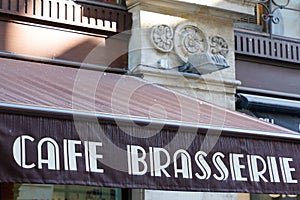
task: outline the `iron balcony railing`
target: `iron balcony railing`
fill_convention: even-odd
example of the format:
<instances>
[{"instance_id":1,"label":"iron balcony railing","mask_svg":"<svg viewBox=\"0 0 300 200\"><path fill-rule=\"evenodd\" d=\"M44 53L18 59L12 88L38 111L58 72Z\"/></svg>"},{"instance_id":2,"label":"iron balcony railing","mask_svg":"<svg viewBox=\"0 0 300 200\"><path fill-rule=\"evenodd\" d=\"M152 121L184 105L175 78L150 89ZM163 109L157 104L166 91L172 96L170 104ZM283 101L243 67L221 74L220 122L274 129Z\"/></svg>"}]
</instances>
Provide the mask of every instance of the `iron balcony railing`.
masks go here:
<instances>
[{"instance_id":1,"label":"iron balcony railing","mask_svg":"<svg viewBox=\"0 0 300 200\"><path fill-rule=\"evenodd\" d=\"M54 22L69 25L89 28L109 31L114 32L120 32L131 29L131 14L125 10L118 9L106 7L96 6L95 5L83 4L69 0L0 0L0 13L5 14L32 19L42 20L45 22Z\"/></svg>"},{"instance_id":2,"label":"iron balcony railing","mask_svg":"<svg viewBox=\"0 0 300 200\"><path fill-rule=\"evenodd\" d=\"M239 54L265 58L296 63L300 63L300 40L287 38L273 35L272 38L267 34L251 32L238 29L239 30L235 29L235 53Z\"/></svg>"}]
</instances>

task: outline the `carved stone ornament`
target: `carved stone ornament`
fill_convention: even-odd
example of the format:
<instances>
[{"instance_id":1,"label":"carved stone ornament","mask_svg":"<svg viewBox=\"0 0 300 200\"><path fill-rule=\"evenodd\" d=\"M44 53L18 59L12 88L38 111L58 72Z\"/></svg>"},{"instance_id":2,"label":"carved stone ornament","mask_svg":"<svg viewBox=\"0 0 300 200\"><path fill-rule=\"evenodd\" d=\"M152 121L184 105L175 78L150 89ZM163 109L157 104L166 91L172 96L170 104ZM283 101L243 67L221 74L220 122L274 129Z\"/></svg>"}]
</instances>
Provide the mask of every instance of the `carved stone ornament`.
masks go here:
<instances>
[{"instance_id":1,"label":"carved stone ornament","mask_svg":"<svg viewBox=\"0 0 300 200\"><path fill-rule=\"evenodd\" d=\"M174 45L173 40L174 35L172 27L171 27L167 25L157 25L152 28L151 35L151 39L154 46L159 50L163 52L170 52L173 48Z\"/></svg>"},{"instance_id":2,"label":"carved stone ornament","mask_svg":"<svg viewBox=\"0 0 300 200\"><path fill-rule=\"evenodd\" d=\"M215 36L211 36L210 38L210 42L211 52L213 54L219 54L225 57L228 55L229 49L228 44L225 40L225 39L220 36L216 35Z\"/></svg>"},{"instance_id":3,"label":"carved stone ornament","mask_svg":"<svg viewBox=\"0 0 300 200\"><path fill-rule=\"evenodd\" d=\"M194 54L205 52L207 51L208 47L208 45L206 37L203 31L198 27L196 23L188 22L181 24L176 27L174 37L174 49L177 54L181 59L182 61L187 62L189 57L190 56Z\"/></svg>"}]
</instances>

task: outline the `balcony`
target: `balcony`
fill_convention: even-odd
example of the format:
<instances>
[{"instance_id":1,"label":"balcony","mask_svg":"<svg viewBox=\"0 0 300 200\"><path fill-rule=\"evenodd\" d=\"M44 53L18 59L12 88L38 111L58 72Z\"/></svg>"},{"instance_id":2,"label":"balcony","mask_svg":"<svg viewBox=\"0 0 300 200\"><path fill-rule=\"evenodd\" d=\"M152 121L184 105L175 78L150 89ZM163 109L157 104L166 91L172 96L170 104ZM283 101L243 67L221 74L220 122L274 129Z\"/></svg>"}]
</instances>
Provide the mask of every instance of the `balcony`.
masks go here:
<instances>
[{"instance_id":1,"label":"balcony","mask_svg":"<svg viewBox=\"0 0 300 200\"><path fill-rule=\"evenodd\" d=\"M103 3L99 5L84 3L82 1L76 2L68 0L0 0L0 12L2 16L7 15L8 20L14 18L30 21L35 20L43 24L51 24L56 23L55 26L62 25L72 27L72 29L81 28L85 28L119 33L123 31L130 30L131 26L131 13L126 11L126 7L122 9L122 5L114 5L110 3Z\"/></svg>"},{"instance_id":2,"label":"balcony","mask_svg":"<svg viewBox=\"0 0 300 200\"><path fill-rule=\"evenodd\" d=\"M235 29L235 53L237 54L257 57L271 59L293 63L300 64L300 40L296 39L288 38L285 37L272 35L271 39L269 34L255 32L239 29Z\"/></svg>"},{"instance_id":3,"label":"balcony","mask_svg":"<svg viewBox=\"0 0 300 200\"><path fill-rule=\"evenodd\" d=\"M127 68L128 52L128 44L130 36L130 31L132 22L131 13L128 12L124 0L80 0L76 1L66 0L0 0L0 57L4 57L29 61L48 63L52 64L78 68L83 66L96 70L107 70L114 67L111 71L119 73L125 73Z\"/></svg>"}]
</instances>

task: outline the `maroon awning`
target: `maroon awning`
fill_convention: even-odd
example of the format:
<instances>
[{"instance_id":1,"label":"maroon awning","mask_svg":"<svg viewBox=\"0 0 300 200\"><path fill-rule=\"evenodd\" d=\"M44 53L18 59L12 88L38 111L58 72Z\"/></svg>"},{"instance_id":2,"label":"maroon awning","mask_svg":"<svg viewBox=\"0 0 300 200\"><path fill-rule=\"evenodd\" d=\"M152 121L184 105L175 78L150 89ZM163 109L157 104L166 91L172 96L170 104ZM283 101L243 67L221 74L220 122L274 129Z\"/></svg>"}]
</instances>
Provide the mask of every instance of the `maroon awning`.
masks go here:
<instances>
[{"instance_id":1,"label":"maroon awning","mask_svg":"<svg viewBox=\"0 0 300 200\"><path fill-rule=\"evenodd\" d=\"M109 115L148 120L150 119L163 122L172 122L183 124L225 129L231 129L250 131L282 133L295 133L288 130L245 115L240 113L222 108L211 104L204 101L195 99L159 86L151 84L137 77L106 73L97 71L69 68L43 64L0 58L0 90L1 94L0 99L0 103L15 104L20 105L69 111L76 111L89 112L95 114Z\"/></svg>"},{"instance_id":2,"label":"maroon awning","mask_svg":"<svg viewBox=\"0 0 300 200\"><path fill-rule=\"evenodd\" d=\"M0 165L0 182L9 182L73 184L108 186L126 188L141 188L175 190L216 191L271 193L299 193L300 165L300 158L298 154L300 137L297 133L236 112L219 107L149 83L137 77L113 74L82 69L78 69L0 58L0 109L0 150L3 160Z\"/></svg>"}]
</instances>

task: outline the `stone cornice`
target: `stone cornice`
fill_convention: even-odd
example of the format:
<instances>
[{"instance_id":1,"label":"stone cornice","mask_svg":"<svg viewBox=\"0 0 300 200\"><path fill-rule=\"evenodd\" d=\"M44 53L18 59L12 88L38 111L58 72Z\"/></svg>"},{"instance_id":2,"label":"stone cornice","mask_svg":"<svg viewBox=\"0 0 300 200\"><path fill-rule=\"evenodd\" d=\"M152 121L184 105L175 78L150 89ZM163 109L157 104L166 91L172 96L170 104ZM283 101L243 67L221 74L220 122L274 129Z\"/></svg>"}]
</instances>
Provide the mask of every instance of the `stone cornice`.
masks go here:
<instances>
[{"instance_id":1,"label":"stone cornice","mask_svg":"<svg viewBox=\"0 0 300 200\"><path fill-rule=\"evenodd\" d=\"M195 15L208 15L212 16L225 18L233 20L237 19L245 15L254 15L254 7L258 0L127 0L127 5L131 8L135 7L135 6L139 5L142 10L144 10L161 13L180 16L181 17Z\"/></svg>"},{"instance_id":2,"label":"stone cornice","mask_svg":"<svg viewBox=\"0 0 300 200\"><path fill-rule=\"evenodd\" d=\"M135 69L132 73L133 74L151 77L155 77L163 80L167 79L172 80L174 80L170 82L176 82L180 85L181 84L177 81L182 79L182 83L185 84L185 82L189 82L190 85L197 84L201 82L212 85L216 85L220 86L220 85L228 87L236 87L241 85L241 83L239 80L217 77L219 78L215 78L208 76L202 76L197 74L187 73L181 73L177 71L173 70L164 70L146 67L146 66L141 65Z\"/></svg>"}]
</instances>

